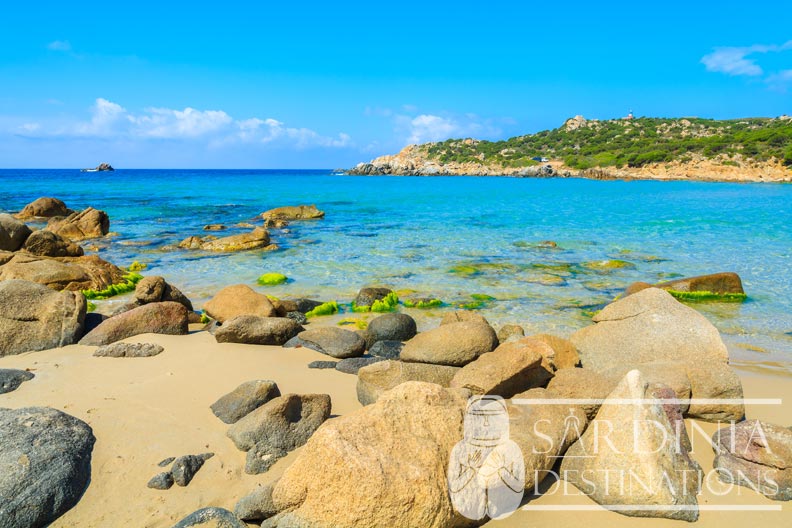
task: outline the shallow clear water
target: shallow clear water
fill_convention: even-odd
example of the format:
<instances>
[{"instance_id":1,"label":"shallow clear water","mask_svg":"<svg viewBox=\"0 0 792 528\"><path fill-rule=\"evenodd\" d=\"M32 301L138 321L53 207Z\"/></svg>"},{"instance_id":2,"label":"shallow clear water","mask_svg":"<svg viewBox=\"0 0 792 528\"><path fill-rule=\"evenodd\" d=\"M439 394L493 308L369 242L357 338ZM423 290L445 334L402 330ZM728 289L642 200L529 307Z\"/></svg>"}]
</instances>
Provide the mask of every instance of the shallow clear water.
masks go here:
<instances>
[{"instance_id":1,"label":"shallow clear water","mask_svg":"<svg viewBox=\"0 0 792 528\"><path fill-rule=\"evenodd\" d=\"M113 173L84 174L74 170L1 170L0 175L0 209L14 212L39 196L57 196L76 210L90 205L108 211L115 237L94 243L102 257L121 266L136 260L149 264L145 273L165 275L199 305L221 287L239 282L255 286L255 278L267 271L283 272L292 279L288 284L265 289L275 296L306 296L350 302L359 287L376 283L440 298L448 303L469 302L471 293L487 294L496 298L481 310L494 323L519 322L529 331L549 331L566 334L588 323L586 310L597 309L634 281L654 282L673 277L724 271L739 272L750 298L745 304L697 304L725 335L735 359L792 368L792 282L792 185L673 182L644 182L456 177L339 177L324 171L119 170ZM261 223L258 214L272 207L313 202L327 214L324 220L291 223L287 234L273 229L273 240L283 248L276 253L253 252L219 255L181 250L161 250L191 235L205 235L204 224ZM607 259L626 260L632 267L597 273L580 264ZM448 272L457 265L475 265L479 272L475 276ZM559 249L535 247L542 240L555 240ZM233 228L215 235L232 234L246 229Z\"/></svg>"}]
</instances>

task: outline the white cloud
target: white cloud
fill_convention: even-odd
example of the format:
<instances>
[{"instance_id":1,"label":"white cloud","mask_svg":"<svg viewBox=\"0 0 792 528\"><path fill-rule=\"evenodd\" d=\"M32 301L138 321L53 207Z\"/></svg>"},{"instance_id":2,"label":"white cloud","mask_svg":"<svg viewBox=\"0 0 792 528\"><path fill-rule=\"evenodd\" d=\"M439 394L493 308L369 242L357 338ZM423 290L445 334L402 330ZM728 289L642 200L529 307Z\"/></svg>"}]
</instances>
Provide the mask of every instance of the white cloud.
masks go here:
<instances>
[{"instance_id":1,"label":"white cloud","mask_svg":"<svg viewBox=\"0 0 792 528\"><path fill-rule=\"evenodd\" d=\"M308 128L287 127L285 123L272 118L262 119L255 117L237 120L223 110L199 110L189 107L182 110L156 107L148 107L141 113L133 113L117 103L99 97L90 110L90 121L78 121L49 127L36 123L19 127L18 132L39 137L87 137L112 140L119 139L140 141L161 139L191 141L203 141L208 145L214 147L238 143L276 144L277 146L301 149L316 147L339 148L354 145L349 135L341 133L334 137L324 136Z\"/></svg>"},{"instance_id":2,"label":"white cloud","mask_svg":"<svg viewBox=\"0 0 792 528\"><path fill-rule=\"evenodd\" d=\"M68 40L56 40L49 43L47 47L50 50L57 51L68 52L72 50L72 46Z\"/></svg>"},{"instance_id":3,"label":"white cloud","mask_svg":"<svg viewBox=\"0 0 792 528\"><path fill-rule=\"evenodd\" d=\"M723 47L717 48L711 53L703 57L701 61L705 66L707 71L723 73L732 76L762 76L766 72L757 62L756 55L785 51L792 49L792 40L780 45L756 45L744 47Z\"/></svg>"},{"instance_id":4,"label":"white cloud","mask_svg":"<svg viewBox=\"0 0 792 528\"><path fill-rule=\"evenodd\" d=\"M477 138L499 136L502 132L499 127L494 126L492 120L484 120L475 114L453 115L439 115L423 113L417 115L398 114L393 117L397 134L401 135L407 143L419 143L443 141L450 138L471 137Z\"/></svg>"},{"instance_id":5,"label":"white cloud","mask_svg":"<svg viewBox=\"0 0 792 528\"><path fill-rule=\"evenodd\" d=\"M790 70L783 70L767 77L766 82L771 89L775 91L786 92L789 87L792 86L792 69Z\"/></svg>"}]
</instances>

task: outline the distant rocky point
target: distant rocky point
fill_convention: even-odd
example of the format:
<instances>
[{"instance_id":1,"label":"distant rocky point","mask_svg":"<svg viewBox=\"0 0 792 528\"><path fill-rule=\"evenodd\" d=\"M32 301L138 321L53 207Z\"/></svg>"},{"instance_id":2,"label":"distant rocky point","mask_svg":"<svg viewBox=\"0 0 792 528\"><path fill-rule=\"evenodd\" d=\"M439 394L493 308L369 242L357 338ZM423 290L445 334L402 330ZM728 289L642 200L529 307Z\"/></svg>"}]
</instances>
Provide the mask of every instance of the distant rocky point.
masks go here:
<instances>
[{"instance_id":1,"label":"distant rocky point","mask_svg":"<svg viewBox=\"0 0 792 528\"><path fill-rule=\"evenodd\" d=\"M588 120L582 116L571 117L559 128L500 141L487 141L468 138L407 146L398 154L381 156L367 163L361 163L349 170L348 174L373 175L451 176L456 175L529 177L579 177L593 179L640 179L769 182L792 182L792 118L786 115L775 118L751 118L735 120L636 118L631 114L625 118L610 120Z\"/></svg>"}]
</instances>

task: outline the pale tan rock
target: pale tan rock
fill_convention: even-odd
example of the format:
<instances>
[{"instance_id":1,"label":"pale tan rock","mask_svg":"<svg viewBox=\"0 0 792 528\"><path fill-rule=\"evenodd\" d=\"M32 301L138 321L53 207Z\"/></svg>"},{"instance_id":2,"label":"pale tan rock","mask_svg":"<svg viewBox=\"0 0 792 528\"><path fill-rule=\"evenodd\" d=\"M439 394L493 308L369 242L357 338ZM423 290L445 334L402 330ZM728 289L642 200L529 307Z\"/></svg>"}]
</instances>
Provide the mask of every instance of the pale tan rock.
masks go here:
<instances>
[{"instance_id":1,"label":"pale tan rock","mask_svg":"<svg viewBox=\"0 0 792 528\"><path fill-rule=\"evenodd\" d=\"M80 241L95 238L102 237L108 234L110 225L110 219L106 212L89 207L82 211L71 214L65 218L52 218L49 222L46 229L58 234L67 239L73 241Z\"/></svg>"},{"instance_id":2,"label":"pale tan rock","mask_svg":"<svg viewBox=\"0 0 792 528\"><path fill-rule=\"evenodd\" d=\"M579 366L580 361L577 350L572 342L566 339L548 334L538 334L530 336L545 343L552 349L553 355L549 357L555 369L563 369L574 368Z\"/></svg>"},{"instance_id":3,"label":"pale tan rock","mask_svg":"<svg viewBox=\"0 0 792 528\"><path fill-rule=\"evenodd\" d=\"M408 362L432 363L453 366L462 366L474 360L482 354L492 351L498 344L497 337L493 329L488 325L476 322L459 322L441 325L437 328L420 333L406 343L400 355L401 360Z\"/></svg>"},{"instance_id":4,"label":"pale tan rock","mask_svg":"<svg viewBox=\"0 0 792 528\"><path fill-rule=\"evenodd\" d=\"M256 292L247 286L241 284L223 288L211 299L204 304L203 309L208 316L222 323L239 315L255 315L261 317L276 317L276 310L270 301L266 296Z\"/></svg>"},{"instance_id":5,"label":"pale tan rock","mask_svg":"<svg viewBox=\"0 0 792 528\"><path fill-rule=\"evenodd\" d=\"M206 251L229 252L241 251L264 248L270 245L270 234L265 228L257 227L250 232L236 235L232 235L207 241L203 241L200 248Z\"/></svg>"},{"instance_id":6,"label":"pale tan rock","mask_svg":"<svg viewBox=\"0 0 792 528\"><path fill-rule=\"evenodd\" d=\"M552 368L544 359L549 347L543 342L530 338L523 339L503 344L491 352L483 354L460 369L451 381L450 387L470 390L474 394L490 394L508 398L519 392L543 385L552 377Z\"/></svg>"},{"instance_id":7,"label":"pale tan rock","mask_svg":"<svg viewBox=\"0 0 792 528\"><path fill-rule=\"evenodd\" d=\"M578 487L582 492L601 505L660 505L663 509L618 510L624 515L640 517L657 517L693 521L699 517L696 496L698 479L701 469L682 446L689 443L680 437L684 428L677 434L663 404L645 400L654 396L639 371L635 370L628 373L609 396L579 440L569 448L562 462L561 469L562 478ZM647 486L638 485L628 486L630 478L639 480ZM631 399L633 403L622 403Z\"/></svg>"},{"instance_id":8,"label":"pale tan rock","mask_svg":"<svg viewBox=\"0 0 792 528\"><path fill-rule=\"evenodd\" d=\"M281 526L368 528L377 526L443 528L468 524L453 510L447 485L446 472L451 449L461 440L466 400L456 393L433 384L408 382L385 394L377 403L327 422L314 434L276 485L272 495L274 506L284 515L278 520Z\"/></svg>"},{"instance_id":9,"label":"pale tan rock","mask_svg":"<svg viewBox=\"0 0 792 528\"><path fill-rule=\"evenodd\" d=\"M408 363L392 360L386 360L362 368L358 371L357 396L361 404L368 405L377 401L382 394L408 381L417 381L437 384L444 387L448 387L452 379L460 369L456 367L421 363Z\"/></svg>"}]
</instances>

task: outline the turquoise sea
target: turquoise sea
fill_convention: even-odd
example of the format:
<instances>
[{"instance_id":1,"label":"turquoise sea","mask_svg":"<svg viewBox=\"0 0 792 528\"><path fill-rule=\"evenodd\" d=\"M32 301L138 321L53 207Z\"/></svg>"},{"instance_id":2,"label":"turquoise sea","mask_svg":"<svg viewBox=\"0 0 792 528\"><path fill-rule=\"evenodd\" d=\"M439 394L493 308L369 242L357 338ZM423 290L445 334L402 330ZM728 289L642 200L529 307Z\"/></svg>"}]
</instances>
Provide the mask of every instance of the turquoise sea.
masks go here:
<instances>
[{"instance_id":1,"label":"turquoise sea","mask_svg":"<svg viewBox=\"0 0 792 528\"><path fill-rule=\"evenodd\" d=\"M590 315L635 280L648 282L721 271L739 272L750 300L742 304L696 304L724 334L735 362L757 368L792 371L792 185L677 182L646 182L458 177L341 177L324 170L118 170L113 173L81 173L75 170L0 170L0 210L16 211L40 196L58 196L74 209L92 206L109 212L113 237L84 244L121 267L136 260L149 265L144 274L161 274L182 289L199 306L222 286L243 282L275 296L303 296L349 303L362 285L377 284L439 298L451 305L471 301L470 294L485 294L495 298L480 309L493 323L519 322L528 332L543 331L566 335L589 322ZM314 203L327 214L324 220L291 223L286 231L271 231L281 251L214 254L166 248L191 235L207 235L202 226L219 222L231 228L219 236L247 230L231 227L241 222L262 223L257 214L276 206ZM255 286L256 277L265 272L282 272L291 279L286 285L266 288ZM612 259L627 261L626 267L613 270L595 270L585 264ZM423 323L443 311L420 312ZM544 240L556 241L558 249L537 246Z\"/></svg>"}]
</instances>

